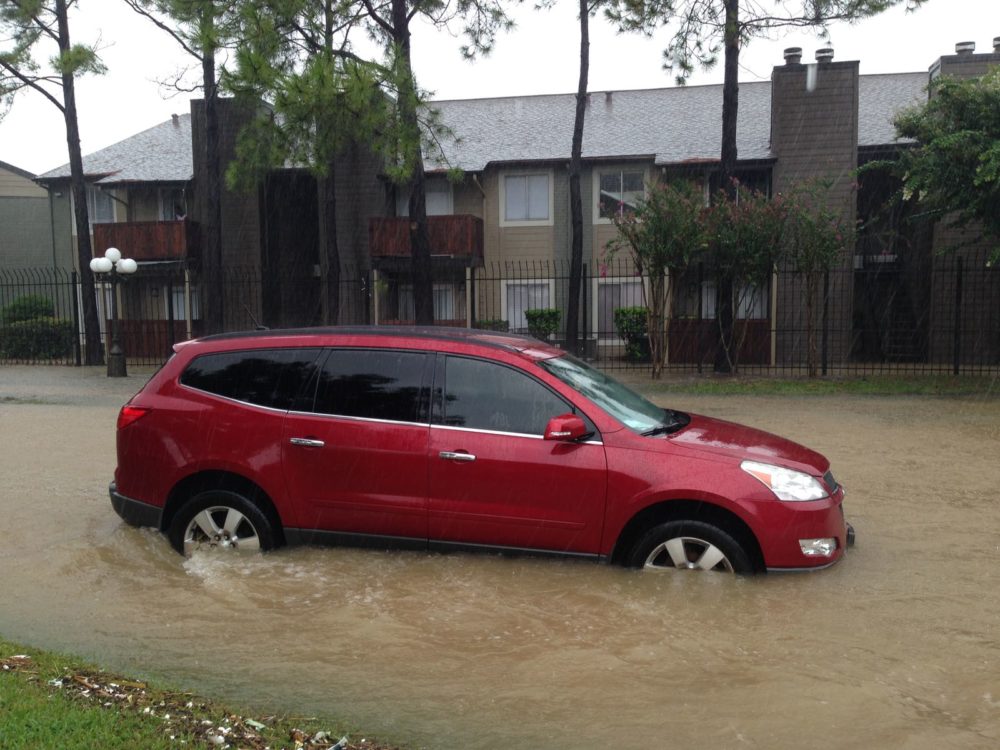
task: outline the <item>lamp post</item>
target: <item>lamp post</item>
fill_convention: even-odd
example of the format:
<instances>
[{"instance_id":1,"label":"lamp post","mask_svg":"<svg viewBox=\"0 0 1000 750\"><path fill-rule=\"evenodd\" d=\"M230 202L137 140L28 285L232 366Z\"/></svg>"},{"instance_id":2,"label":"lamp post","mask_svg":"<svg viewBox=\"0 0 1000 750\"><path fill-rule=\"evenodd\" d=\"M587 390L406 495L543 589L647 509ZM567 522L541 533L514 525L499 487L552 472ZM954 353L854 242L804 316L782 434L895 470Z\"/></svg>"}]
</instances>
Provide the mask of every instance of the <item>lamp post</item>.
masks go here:
<instances>
[{"instance_id":1,"label":"lamp post","mask_svg":"<svg viewBox=\"0 0 1000 750\"><path fill-rule=\"evenodd\" d=\"M137 264L135 260L128 258L122 258L121 252L113 247L106 250L104 257L97 257L91 260L89 269L96 274L110 274L110 280L112 288L111 340L107 361L107 377L123 377L127 376L125 356L120 341L117 298L117 288L121 275L129 275L137 271Z\"/></svg>"}]
</instances>

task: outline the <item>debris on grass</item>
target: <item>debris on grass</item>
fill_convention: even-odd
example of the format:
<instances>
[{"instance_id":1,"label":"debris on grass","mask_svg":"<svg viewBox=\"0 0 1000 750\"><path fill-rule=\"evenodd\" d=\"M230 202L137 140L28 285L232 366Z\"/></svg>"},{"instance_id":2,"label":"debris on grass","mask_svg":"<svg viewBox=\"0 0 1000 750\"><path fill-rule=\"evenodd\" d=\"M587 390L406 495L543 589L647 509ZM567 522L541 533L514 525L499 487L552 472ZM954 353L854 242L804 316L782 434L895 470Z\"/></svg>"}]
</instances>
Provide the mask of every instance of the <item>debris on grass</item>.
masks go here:
<instances>
[{"instance_id":1,"label":"debris on grass","mask_svg":"<svg viewBox=\"0 0 1000 750\"><path fill-rule=\"evenodd\" d=\"M106 709L142 714L161 721L165 735L182 743L182 737L192 737L206 746L250 750L392 750L390 746L363 739L357 743L351 743L346 735L338 740L327 731L310 732L295 728L289 730L286 738L275 743L275 730L268 732L278 720L276 716L250 718L223 711L190 693L154 691L145 683L89 669L67 668L62 676L45 681L45 685L52 691L67 695L70 699L88 702ZM30 681L39 682L39 672L32 658L24 654L0 658L0 671L22 674Z\"/></svg>"}]
</instances>

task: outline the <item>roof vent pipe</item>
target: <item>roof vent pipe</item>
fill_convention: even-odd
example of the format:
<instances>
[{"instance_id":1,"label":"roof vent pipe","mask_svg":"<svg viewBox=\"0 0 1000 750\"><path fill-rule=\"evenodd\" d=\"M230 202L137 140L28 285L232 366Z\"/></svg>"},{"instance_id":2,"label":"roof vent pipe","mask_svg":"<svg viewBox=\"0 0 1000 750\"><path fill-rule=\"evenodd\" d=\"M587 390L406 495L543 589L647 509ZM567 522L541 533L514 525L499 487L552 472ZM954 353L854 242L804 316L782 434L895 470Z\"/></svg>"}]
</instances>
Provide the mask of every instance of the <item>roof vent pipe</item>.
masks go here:
<instances>
[{"instance_id":1,"label":"roof vent pipe","mask_svg":"<svg viewBox=\"0 0 1000 750\"><path fill-rule=\"evenodd\" d=\"M613 93L612 91L609 91L605 92L605 100L608 105L612 102Z\"/></svg>"},{"instance_id":2,"label":"roof vent pipe","mask_svg":"<svg viewBox=\"0 0 1000 750\"><path fill-rule=\"evenodd\" d=\"M171 116L174 127L179 125L179 115L177 114L173 114Z\"/></svg>"},{"instance_id":3,"label":"roof vent pipe","mask_svg":"<svg viewBox=\"0 0 1000 750\"><path fill-rule=\"evenodd\" d=\"M963 41L965 42L960 42L955 45L955 52L959 55L965 55L972 54L975 50L976 46L974 41Z\"/></svg>"},{"instance_id":4,"label":"roof vent pipe","mask_svg":"<svg viewBox=\"0 0 1000 750\"><path fill-rule=\"evenodd\" d=\"M784 50L784 60L787 65L796 65L801 63L802 53L802 47L789 47Z\"/></svg>"},{"instance_id":5,"label":"roof vent pipe","mask_svg":"<svg viewBox=\"0 0 1000 750\"><path fill-rule=\"evenodd\" d=\"M816 53L816 60L820 63L825 63L832 62L834 55L834 51L832 47L825 47L817 50Z\"/></svg>"}]
</instances>

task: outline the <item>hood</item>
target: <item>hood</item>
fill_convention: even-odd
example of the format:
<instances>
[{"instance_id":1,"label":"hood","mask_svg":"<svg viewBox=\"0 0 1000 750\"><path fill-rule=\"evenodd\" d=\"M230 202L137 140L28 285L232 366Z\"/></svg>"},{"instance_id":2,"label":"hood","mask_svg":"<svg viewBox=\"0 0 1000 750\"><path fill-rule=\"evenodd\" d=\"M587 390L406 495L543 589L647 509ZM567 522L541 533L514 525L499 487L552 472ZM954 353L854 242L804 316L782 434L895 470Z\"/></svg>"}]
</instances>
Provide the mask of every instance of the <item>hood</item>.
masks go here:
<instances>
[{"instance_id":1,"label":"hood","mask_svg":"<svg viewBox=\"0 0 1000 750\"><path fill-rule=\"evenodd\" d=\"M691 421L686 427L668 437L673 445L729 456L738 460L749 459L783 466L821 477L829 468L829 461L821 454L797 443L767 432L735 423L694 414L690 414Z\"/></svg>"}]
</instances>

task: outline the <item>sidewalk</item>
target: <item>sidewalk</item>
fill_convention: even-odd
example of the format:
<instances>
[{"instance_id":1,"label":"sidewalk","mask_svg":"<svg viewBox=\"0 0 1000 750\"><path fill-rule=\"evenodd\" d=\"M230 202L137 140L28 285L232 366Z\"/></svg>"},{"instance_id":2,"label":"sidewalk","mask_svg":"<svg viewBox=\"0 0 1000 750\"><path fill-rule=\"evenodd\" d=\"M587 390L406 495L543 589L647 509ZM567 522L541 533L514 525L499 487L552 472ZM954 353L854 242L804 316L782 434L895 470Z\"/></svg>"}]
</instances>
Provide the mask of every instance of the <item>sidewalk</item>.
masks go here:
<instances>
[{"instance_id":1,"label":"sidewalk","mask_svg":"<svg viewBox=\"0 0 1000 750\"><path fill-rule=\"evenodd\" d=\"M77 405L98 405L121 406L145 384L156 368L148 366L130 366L128 378L107 378L105 367L77 367L57 365L0 365L0 402L20 402Z\"/></svg>"}]
</instances>

